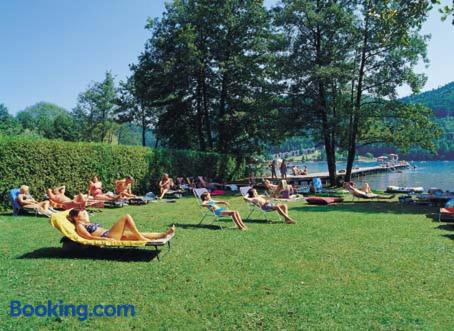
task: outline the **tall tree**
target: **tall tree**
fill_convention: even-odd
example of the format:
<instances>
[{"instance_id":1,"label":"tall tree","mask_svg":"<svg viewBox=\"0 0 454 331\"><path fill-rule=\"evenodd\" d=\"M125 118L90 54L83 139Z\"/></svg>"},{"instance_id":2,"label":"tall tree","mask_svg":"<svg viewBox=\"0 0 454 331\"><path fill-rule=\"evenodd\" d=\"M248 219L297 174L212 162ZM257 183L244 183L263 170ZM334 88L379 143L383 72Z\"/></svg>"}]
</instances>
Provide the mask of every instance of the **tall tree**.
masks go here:
<instances>
[{"instance_id":1,"label":"tall tree","mask_svg":"<svg viewBox=\"0 0 454 331\"><path fill-rule=\"evenodd\" d=\"M348 74L351 64L348 58L352 48L352 43L349 39L354 19L353 15L355 2L347 0L338 1L320 0L314 1L284 0L281 5L274 10L275 25L277 29L276 33L281 35L279 56L276 62L276 71L280 72L279 80L284 88L284 94L287 100L288 118L287 127L297 133L309 129L311 134L315 134L324 144L331 185L336 185L336 150L339 144L339 135L342 130L344 117L342 104L346 101L342 92L350 79Z\"/></svg>"},{"instance_id":2,"label":"tall tree","mask_svg":"<svg viewBox=\"0 0 454 331\"><path fill-rule=\"evenodd\" d=\"M80 132L83 140L94 141L112 142L115 132L118 126L113 119L114 112L116 108L117 96L113 77L110 72L106 72L104 80L100 82L96 82L89 86L87 90L79 95L77 104L73 112L74 117L78 119Z\"/></svg>"},{"instance_id":3,"label":"tall tree","mask_svg":"<svg viewBox=\"0 0 454 331\"><path fill-rule=\"evenodd\" d=\"M380 106L383 100L396 100L396 88L407 83L415 93L421 88L425 81L425 76L414 73L414 68L420 59L426 61L426 43L427 37L421 35L420 30L431 7L431 1L364 0L357 3L357 17L352 35L357 36L355 47L354 67L351 84L351 99L347 146L348 154L347 160L346 181L350 180L352 168L356 153L357 142L360 138L362 126L368 121L366 108L369 103L375 104L377 109L388 109ZM424 144L433 137L430 133L430 124L427 131L429 135L422 139L416 140L421 135L413 134L415 126L410 123L403 132L413 137L413 144ZM406 109L405 114L416 120L421 113L421 109L417 107L405 106L396 106L395 118L403 120L399 113L398 109ZM395 139L394 143L398 145L401 140ZM413 108L413 112L408 110ZM430 118L426 117L426 121Z\"/></svg>"},{"instance_id":4,"label":"tall tree","mask_svg":"<svg viewBox=\"0 0 454 331\"><path fill-rule=\"evenodd\" d=\"M17 135L21 133L22 129L21 125L20 124L13 116L9 114L7 107L4 104L0 103L0 134L7 135Z\"/></svg>"},{"instance_id":5,"label":"tall tree","mask_svg":"<svg viewBox=\"0 0 454 331\"><path fill-rule=\"evenodd\" d=\"M157 119L156 108L145 99L142 96L143 89L137 88L134 76L130 76L125 82L120 82L119 93L117 103L118 107L115 112L116 120L122 123L134 123L141 127L142 135L142 146L146 146L146 137L147 131L151 130L155 126Z\"/></svg>"},{"instance_id":6,"label":"tall tree","mask_svg":"<svg viewBox=\"0 0 454 331\"><path fill-rule=\"evenodd\" d=\"M77 136L73 119L68 111L61 107L51 103L45 102L39 102L25 109L17 114L17 119L21 124L23 128L46 138L51 139L76 140Z\"/></svg>"},{"instance_id":7,"label":"tall tree","mask_svg":"<svg viewBox=\"0 0 454 331\"><path fill-rule=\"evenodd\" d=\"M267 35L269 31L269 19L262 1L250 0L245 1L235 0L222 1L194 0L183 1L178 0L166 5L166 11L161 20L153 20L148 26L152 35L139 59L139 63L133 67L135 78L141 83L138 91L146 91L142 95L154 104L159 110L156 133L168 146L193 148L231 153L244 154L260 146L258 142L269 134L267 119L270 95L270 87L266 79L267 53Z\"/></svg>"}]
</instances>

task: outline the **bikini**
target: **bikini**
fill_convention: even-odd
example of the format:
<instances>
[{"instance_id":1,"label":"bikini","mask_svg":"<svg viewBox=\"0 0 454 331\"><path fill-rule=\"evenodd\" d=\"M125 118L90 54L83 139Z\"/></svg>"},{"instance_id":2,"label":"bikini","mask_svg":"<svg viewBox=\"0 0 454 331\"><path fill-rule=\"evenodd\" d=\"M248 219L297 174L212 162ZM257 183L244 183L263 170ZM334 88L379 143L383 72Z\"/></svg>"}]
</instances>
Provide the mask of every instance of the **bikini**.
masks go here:
<instances>
[{"instance_id":1,"label":"bikini","mask_svg":"<svg viewBox=\"0 0 454 331\"><path fill-rule=\"evenodd\" d=\"M270 211L274 209L274 205L272 203L268 202L264 204L263 204L261 208L262 210L266 211Z\"/></svg>"},{"instance_id":2,"label":"bikini","mask_svg":"<svg viewBox=\"0 0 454 331\"><path fill-rule=\"evenodd\" d=\"M221 213L226 209L221 207L215 208L216 202L214 200L210 200L208 203L208 205L212 211L216 216L221 216Z\"/></svg>"},{"instance_id":3,"label":"bikini","mask_svg":"<svg viewBox=\"0 0 454 331\"><path fill-rule=\"evenodd\" d=\"M92 234L94 232L100 227L100 224L94 223L90 223L88 224L84 224L84 226L88 233ZM101 237L107 237L109 232L108 230L106 231L104 231L101 235Z\"/></svg>"},{"instance_id":4,"label":"bikini","mask_svg":"<svg viewBox=\"0 0 454 331\"><path fill-rule=\"evenodd\" d=\"M98 187L95 186L95 184L93 184L90 189L90 192L93 197L97 197L95 196L102 194L102 189Z\"/></svg>"}]
</instances>

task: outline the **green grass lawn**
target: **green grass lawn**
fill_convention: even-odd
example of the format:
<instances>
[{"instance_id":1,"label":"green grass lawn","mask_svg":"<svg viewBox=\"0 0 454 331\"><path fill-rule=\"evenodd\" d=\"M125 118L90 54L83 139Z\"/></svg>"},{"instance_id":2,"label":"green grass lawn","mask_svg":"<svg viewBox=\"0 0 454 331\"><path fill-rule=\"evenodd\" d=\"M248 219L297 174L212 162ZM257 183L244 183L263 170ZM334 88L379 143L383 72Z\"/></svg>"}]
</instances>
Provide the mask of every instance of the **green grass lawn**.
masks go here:
<instances>
[{"instance_id":1,"label":"green grass lawn","mask_svg":"<svg viewBox=\"0 0 454 331\"><path fill-rule=\"evenodd\" d=\"M307 205L303 202L290 203L290 214L299 222L295 225L264 223L258 219L248 222L249 231L245 232L208 226L197 226L200 214L193 198L184 198L173 204L161 202L112 210L106 209L92 217L93 221L108 226L124 213L130 213L142 230L162 231L175 222L177 230L170 253L162 250L161 261L157 261L152 249L105 249L69 256L61 253L59 240L62 236L51 227L46 218L0 216L0 329L32 330L69 329L137 330L174 329L178 330L249 329L253 330L304 329L398 330L407 329L444 330L453 329L454 299L454 226L436 223L425 216L435 208L400 205L396 202L351 202L328 207ZM13 318L7 315L9 300L18 300L35 305L45 303L49 300L75 304L134 304L136 317L94 317L82 322L75 317L53 318ZM246 216L247 207L239 197L228 197L233 207ZM221 221L225 227L232 226L229 221Z\"/></svg>"}]
</instances>

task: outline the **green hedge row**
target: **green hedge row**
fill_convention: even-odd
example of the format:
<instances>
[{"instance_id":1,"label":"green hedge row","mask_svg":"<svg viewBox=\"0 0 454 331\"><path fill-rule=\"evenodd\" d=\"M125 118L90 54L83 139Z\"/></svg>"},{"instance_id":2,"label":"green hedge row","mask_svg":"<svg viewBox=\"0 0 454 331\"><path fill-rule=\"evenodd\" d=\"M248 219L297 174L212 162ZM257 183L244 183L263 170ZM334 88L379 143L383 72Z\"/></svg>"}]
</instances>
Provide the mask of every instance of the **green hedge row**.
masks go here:
<instances>
[{"instance_id":1,"label":"green hedge row","mask_svg":"<svg viewBox=\"0 0 454 331\"><path fill-rule=\"evenodd\" d=\"M136 179L134 190L141 194L151 191L156 191L158 182L163 172L167 172L173 176L195 176L200 175L227 180L236 179L245 175L245 161L237 161L234 157L215 153L207 153L185 150L152 149L142 147L87 143L75 143L51 140L34 140L18 137L0 137L0 200L4 205L8 203L8 191L12 188L25 184L30 185L33 196L41 199L47 188L59 185L66 185L69 196L79 192L87 192L89 178L95 174L99 176L103 183L104 191L113 191L115 179L131 175Z\"/></svg>"}]
</instances>

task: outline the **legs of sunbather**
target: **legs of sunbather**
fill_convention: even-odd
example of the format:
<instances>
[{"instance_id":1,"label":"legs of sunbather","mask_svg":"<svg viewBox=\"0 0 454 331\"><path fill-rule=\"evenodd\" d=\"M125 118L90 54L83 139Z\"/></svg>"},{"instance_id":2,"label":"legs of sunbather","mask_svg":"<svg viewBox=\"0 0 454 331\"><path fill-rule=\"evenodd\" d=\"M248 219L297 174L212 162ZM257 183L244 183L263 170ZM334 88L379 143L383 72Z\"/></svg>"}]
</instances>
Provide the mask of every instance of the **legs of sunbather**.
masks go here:
<instances>
[{"instance_id":1,"label":"legs of sunbather","mask_svg":"<svg viewBox=\"0 0 454 331\"><path fill-rule=\"evenodd\" d=\"M134 221L132 217L128 214L121 217L110 229L107 234L107 237L118 240L143 240L145 241L164 238L169 235L175 232L175 226L172 226L168 231L160 233L142 233L138 230Z\"/></svg>"},{"instance_id":2,"label":"legs of sunbather","mask_svg":"<svg viewBox=\"0 0 454 331\"><path fill-rule=\"evenodd\" d=\"M243 222L240 214L238 211L226 210L221 212L221 216L230 216L239 229L243 231L248 229L247 228L246 226Z\"/></svg>"},{"instance_id":3,"label":"legs of sunbather","mask_svg":"<svg viewBox=\"0 0 454 331\"><path fill-rule=\"evenodd\" d=\"M142 232L141 234L146 238L149 240L163 239L176 232L176 228L174 224L170 229L164 232ZM133 234L127 230L123 233L122 240L136 240L137 237Z\"/></svg>"},{"instance_id":4,"label":"legs of sunbather","mask_svg":"<svg viewBox=\"0 0 454 331\"><path fill-rule=\"evenodd\" d=\"M162 188L162 186L160 190L161 196L160 194L159 199L163 199L163 198L167 192L168 192L170 188L168 187Z\"/></svg>"},{"instance_id":5,"label":"legs of sunbather","mask_svg":"<svg viewBox=\"0 0 454 331\"><path fill-rule=\"evenodd\" d=\"M129 231L133 237L134 235L134 240L147 240L147 238L142 235L137 228L134 221L131 216L128 214L123 216L112 226L108 232L107 237L118 240L120 241L126 230L130 230Z\"/></svg>"},{"instance_id":6,"label":"legs of sunbather","mask_svg":"<svg viewBox=\"0 0 454 331\"><path fill-rule=\"evenodd\" d=\"M282 217L284 217L286 223L291 224L297 223L292 219L291 219L289 215L288 214L288 206L284 204L278 204L280 205L275 205L273 209L277 211Z\"/></svg>"},{"instance_id":7,"label":"legs of sunbather","mask_svg":"<svg viewBox=\"0 0 454 331\"><path fill-rule=\"evenodd\" d=\"M43 202L38 202L22 205L25 207L36 208L40 214L44 214L45 215L49 214L50 211L49 210L50 205L49 201L41 201Z\"/></svg>"}]
</instances>

